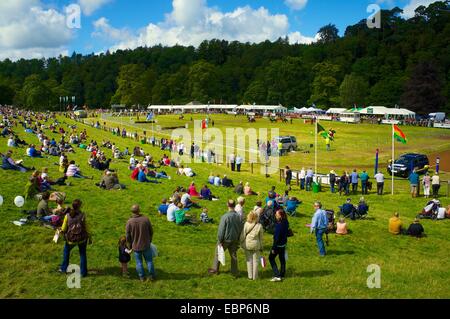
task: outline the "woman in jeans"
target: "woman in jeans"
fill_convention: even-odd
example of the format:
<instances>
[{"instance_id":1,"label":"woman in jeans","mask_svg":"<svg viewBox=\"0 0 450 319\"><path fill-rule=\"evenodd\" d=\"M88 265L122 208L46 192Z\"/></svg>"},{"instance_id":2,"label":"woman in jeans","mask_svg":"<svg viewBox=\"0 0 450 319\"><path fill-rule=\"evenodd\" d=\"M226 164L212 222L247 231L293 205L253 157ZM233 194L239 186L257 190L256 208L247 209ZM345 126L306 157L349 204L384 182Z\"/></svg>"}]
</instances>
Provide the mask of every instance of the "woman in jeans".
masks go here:
<instances>
[{"instance_id":1,"label":"woman in jeans","mask_svg":"<svg viewBox=\"0 0 450 319\"><path fill-rule=\"evenodd\" d=\"M264 231L262 226L259 222L259 217L257 213L252 210L249 214L240 238L241 244L246 256L248 276L249 280L256 280L258 276L258 266L260 258L261 253L263 249L263 237Z\"/></svg>"},{"instance_id":2,"label":"woman in jeans","mask_svg":"<svg viewBox=\"0 0 450 319\"><path fill-rule=\"evenodd\" d=\"M285 255L288 235L289 224L286 213L282 210L278 210L275 215L276 220L274 236L273 237L273 244L271 252L269 256L269 261L271 265L274 275L271 281L276 282L281 281L285 277L286 265ZM275 260L278 255L279 257L281 270L278 269L277 264Z\"/></svg>"}]
</instances>

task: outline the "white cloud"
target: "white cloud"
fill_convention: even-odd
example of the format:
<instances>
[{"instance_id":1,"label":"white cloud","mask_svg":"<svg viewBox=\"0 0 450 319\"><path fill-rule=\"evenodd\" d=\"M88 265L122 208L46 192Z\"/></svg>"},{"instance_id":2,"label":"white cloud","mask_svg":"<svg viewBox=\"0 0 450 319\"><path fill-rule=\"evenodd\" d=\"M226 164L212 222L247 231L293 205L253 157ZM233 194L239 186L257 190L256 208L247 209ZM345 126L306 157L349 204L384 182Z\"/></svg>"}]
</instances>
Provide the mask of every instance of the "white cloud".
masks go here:
<instances>
[{"instance_id":1,"label":"white cloud","mask_svg":"<svg viewBox=\"0 0 450 319\"><path fill-rule=\"evenodd\" d=\"M112 0L78 0L79 3L84 14L89 16L100 8L104 5L110 2Z\"/></svg>"},{"instance_id":2,"label":"white cloud","mask_svg":"<svg viewBox=\"0 0 450 319\"><path fill-rule=\"evenodd\" d=\"M109 20L103 17L93 23L95 30L92 34L93 37L97 37L102 38L109 41L125 41L133 36L129 30L125 29L118 29L114 28L109 24Z\"/></svg>"},{"instance_id":3,"label":"white cloud","mask_svg":"<svg viewBox=\"0 0 450 319\"><path fill-rule=\"evenodd\" d=\"M311 44L318 41L320 39L320 35L318 34L317 33L315 37L309 37L302 35L300 32L296 31L298 32L293 32L288 35L289 39L289 42L292 44Z\"/></svg>"},{"instance_id":4,"label":"white cloud","mask_svg":"<svg viewBox=\"0 0 450 319\"><path fill-rule=\"evenodd\" d=\"M165 21L156 24L152 23L141 29L132 37L129 31L115 29L103 21L97 21L95 36L106 35L112 30L117 34L128 32L128 38L114 45L110 50L115 51L119 49L133 49L140 46L151 46L161 44L166 46L181 45L189 45L198 46L203 40L220 39L234 41L257 43L267 40L273 41L279 38L288 35L289 29L288 17L283 14L272 14L264 7L254 9L249 6L239 7L230 12L222 12L216 8L208 7L206 0L173 0L173 11L166 15ZM303 36L298 31L289 35L294 43L311 43L315 39Z\"/></svg>"},{"instance_id":5,"label":"white cloud","mask_svg":"<svg viewBox=\"0 0 450 319\"><path fill-rule=\"evenodd\" d=\"M293 10L300 10L304 8L307 4L308 0L285 0L285 2L284 2L287 6Z\"/></svg>"},{"instance_id":6,"label":"white cloud","mask_svg":"<svg viewBox=\"0 0 450 319\"><path fill-rule=\"evenodd\" d=\"M71 40L73 35L71 30L66 27L66 20L65 15L53 9L44 9L41 4L40 0L17 0L13 1L0 1L0 59L9 58L13 60L21 58L37 58L53 56L57 56L60 54L67 54L67 50L66 46Z\"/></svg>"},{"instance_id":7,"label":"white cloud","mask_svg":"<svg viewBox=\"0 0 450 319\"><path fill-rule=\"evenodd\" d=\"M437 0L410 0L409 4L404 7L403 10L403 17L408 19L414 17L415 15L415 10L420 6L426 6L426 7L435 2L437 2Z\"/></svg>"}]
</instances>

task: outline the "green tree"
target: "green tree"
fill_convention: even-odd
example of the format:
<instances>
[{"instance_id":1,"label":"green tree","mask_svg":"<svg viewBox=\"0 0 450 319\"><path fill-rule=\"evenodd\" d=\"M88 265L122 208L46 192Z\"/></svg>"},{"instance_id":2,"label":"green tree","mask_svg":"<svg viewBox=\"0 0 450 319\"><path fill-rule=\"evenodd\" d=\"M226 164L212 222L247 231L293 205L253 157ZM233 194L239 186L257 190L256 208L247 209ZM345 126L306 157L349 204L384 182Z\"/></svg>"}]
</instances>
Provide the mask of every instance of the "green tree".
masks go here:
<instances>
[{"instance_id":1,"label":"green tree","mask_svg":"<svg viewBox=\"0 0 450 319\"><path fill-rule=\"evenodd\" d=\"M308 102L322 108L329 108L339 103L339 86L337 78L339 74L340 70L340 66L327 62L323 62L315 65L312 70L316 75L312 84L312 94Z\"/></svg>"},{"instance_id":2,"label":"green tree","mask_svg":"<svg viewBox=\"0 0 450 319\"><path fill-rule=\"evenodd\" d=\"M368 90L368 85L367 81L363 78L353 74L349 74L351 75L346 75L340 87L340 98L342 107L350 107L354 105L361 106L365 104L365 102Z\"/></svg>"},{"instance_id":3,"label":"green tree","mask_svg":"<svg viewBox=\"0 0 450 319\"><path fill-rule=\"evenodd\" d=\"M205 103L218 96L218 78L216 68L213 64L201 60L193 64L190 68L188 78L188 88L191 93L190 95L193 100Z\"/></svg>"},{"instance_id":4,"label":"green tree","mask_svg":"<svg viewBox=\"0 0 450 319\"><path fill-rule=\"evenodd\" d=\"M329 24L325 26L324 26L320 29L318 33L319 35L319 43L326 43L324 44L336 42L339 38L339 31L335 25L333 24Z\"/></svg>"},{"instance_id":5,"label":"green tree","mask_svg":"<svg viewBox=\"0 0 450 319\"><path fill-rule=\"evenodd\" d=\"M403 91L403 87L405 79L401 76L392 76L383 79L377 83L371 88L370 93L368 100L368 104L376 106L381 106L392 107L400 103L400 97Z\"/></svg>"},{"instance_id":6,"label":"green tree","mask_svg":"<svg viewBox=\"0 0 450 319\"><path fill-rule=\"evenodd\" d=\"M128 64L121 67L119 75L117 79L118 88L111 100L112 103L118 103L123 104L130 107L139 104L144 105L150 100L149 95L144 84L145 73L145 69L143 65L132 64Z\"/></svg>"},{"instance_id":7,"label":"green tree","mask_svg":"<svg viewBox=\"0 0 450 319\"><path fill-rule=\"evenodd\" d=\"M267 99L267 89L262 81L256 80L250 84L250 85L244 95L244 104L251 104L255 103L258 104L262 104L266 103Z\"/></svg>"},{"instance_id":8,"label":"green tree","mask_svg":"<svg viewBox=\"0 0 450 319\"><path fill-rule=\"evenodd\" d=\"M35 74L30 76L25 79L24 84L20 93L20 103L24 106L30 109L37 110L46 110L50 109L52 101L53 94L50 88L48 88L39 75Z\"/></svg>"},{"instance_id":9,"label":"green tree","mask_svg":"<svg viewBox=\"0 0 450 319\"><path fill-rule=\"evenodd\" d=\"M431 62L424 62L417 65L405 87L405 91L401 97L401 104L418 113L422 114L426 114L432 111L440 111L446 104L446 100L442 93L444 87L440 78L437 70Z\"/></svg>"}]
</instances>

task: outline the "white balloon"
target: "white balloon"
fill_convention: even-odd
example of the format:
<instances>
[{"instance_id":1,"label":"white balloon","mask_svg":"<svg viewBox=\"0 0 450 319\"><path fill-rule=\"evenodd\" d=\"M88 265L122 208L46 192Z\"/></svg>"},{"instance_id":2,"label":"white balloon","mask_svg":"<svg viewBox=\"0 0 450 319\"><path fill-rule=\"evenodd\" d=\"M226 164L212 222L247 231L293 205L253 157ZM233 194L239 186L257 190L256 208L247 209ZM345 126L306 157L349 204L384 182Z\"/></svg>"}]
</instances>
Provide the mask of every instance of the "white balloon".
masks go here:
<instances>
[{"instance_id":1,"label":"white balloon","mask_svg":"<svg viewBox=\"0 0 450 319\"><path fill-rule=\"evenodd\" d=\"M3 198L0 194L0 207L3 203Z\"/></svg>"},{"instance_id":2,"label":"white balloon","mask_svg":"<svg viewBox=\"0 0 450 319\"><path fill-rule=\"evenodd\" d=\"M24 205L25 201L25 199L21 196L17 196L14 200L15 205L18 207L22 207Z\"/></svg>"}]
</instances>

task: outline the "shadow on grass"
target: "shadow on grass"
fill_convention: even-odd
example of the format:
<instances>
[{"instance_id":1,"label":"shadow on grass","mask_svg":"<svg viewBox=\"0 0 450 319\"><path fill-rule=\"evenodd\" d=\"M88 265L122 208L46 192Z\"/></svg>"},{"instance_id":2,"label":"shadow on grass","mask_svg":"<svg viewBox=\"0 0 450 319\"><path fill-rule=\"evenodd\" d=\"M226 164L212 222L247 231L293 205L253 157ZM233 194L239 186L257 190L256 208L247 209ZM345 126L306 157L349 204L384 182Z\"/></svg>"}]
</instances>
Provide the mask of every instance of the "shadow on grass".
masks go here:
<instances>
[{"instance_id":1,"label":"shadow on grass","mask_svg":"<svg viewBox=\"0 0 450 319\"><path fill-rule=\"evenodd\" d=\"M167 280L165 281L173 280L188 280L196 278L204 278L209 276L206 269L204 273L177 273L167 272L163 270L155 268L157 280ZM122 275L120 267L109 267L102 269L94 269L90 270L90 274L95 277L106 276L112 276L122 278ZM138 280L138 276L136 270L134 266L130 264L128 270L130 275L129 278L131 280ZM149 274L145 265L144 268L147 276Z\"/></svg>"},{"instance_id":2,"label":"shadow on grass","mask_svg":"<svg viewBox=\"0 0 450 319\"><path fill-rule=\"evenodd\" d=\"M316 271L306 271L295 273L293 273L294 276L310 278L317 277L322 277L329 276L335 273L331 270L318 270Z\"/></svg>"},{"instance_id":3,"label":"shadow on grass","mask_svg":"<svg viewBox=\"0 0 450 319\"><path fill-rule=\"evenodd\" d=\"M329 250L328 252L327 250L327 255L334 255L338 256L343 255L352 255L356 253L353 251L341 251Z\"/></svg>"}]
</instances>

